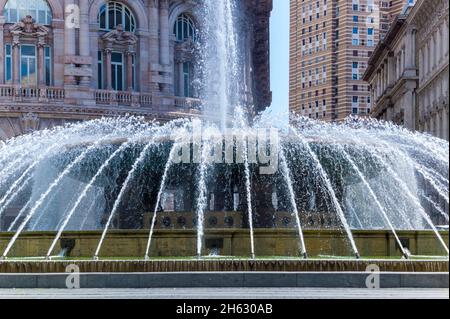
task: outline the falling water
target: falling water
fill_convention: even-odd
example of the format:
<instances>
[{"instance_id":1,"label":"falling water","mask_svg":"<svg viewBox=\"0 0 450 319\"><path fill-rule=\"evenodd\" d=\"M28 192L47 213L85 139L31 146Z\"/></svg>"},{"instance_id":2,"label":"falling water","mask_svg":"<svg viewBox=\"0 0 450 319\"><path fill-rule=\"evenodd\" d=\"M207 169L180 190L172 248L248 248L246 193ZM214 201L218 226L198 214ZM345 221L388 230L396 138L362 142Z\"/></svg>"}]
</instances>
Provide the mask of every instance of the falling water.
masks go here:
<instances>
[{"instance_id":1,"label":"falling water","mask_svg":"<svg viewBox=\"0 0 450 319\"><path fill-rule=\"evenodd\" d=\"M162 179L155 206L152 219L150 226L150 231L148 240L145 253L145 259L148 260L149 258L149 254L155 226L156 222L157 214L161 200L162 195L166 185L166 181L168 176L169 171L172 165L173 159L175 155L178 150L179 144L175 143L172 148L164 170L164 173Z\"/></svg>"},{"instance_id":2,"label":"falling water","mask_svg":"<svg viewBox=\"0 0 450 319\"><path fill-rule=\"evenodd\" d=\"M448 188L443 185L436 180L435 179L425 168L419 165L416 165L416 169L432 186L447 203L448 204L449 203Z\"/></svg>"},{"instance_id":3,"label":"falling water","mask_svg":"<svg viewBox=\"0 0 450 319\"><path fill-rule=\"evenodd\" d=\"M286 181L287 186L289 191L289 196L296 220L297 228L299 236L300 254L302 256L306 259L308 257L305 243L304 238L302 227L300 219L300 214L297 205L295 201L295 193L293 187L293 183L291 178L290 173L283 150L281 150L280 155L282 173Z\"/></svg>"},{"instance_id":4,"label":"falling water","mask_svg":"<svg viewBox=\"0 0 450 319\"><path fill-rule=\"evenodd\" d=\"M314 162L319 173L319 175L326 186L326 188L330 195L332 199L334 207L336 210L346 232L348 238L350 242L354 254L358 259L360 256L349 225L339 202L334 191L330 180L327 174L317 156L313 151L307 141L305 141L303 136L300 135L294 127L290 127L299 140L302 145L306 150L310 157Z\"/></svg>"},{"instance_id":5,"label":"falling water","mask_svg":"<svg viewBox=\"0 0 450 319\"><path fill-rule=\"evenodd\" d=\"M204 232L204 212L206 208L207 204L207 187L206 183L207 171L209 167L208 158L207 154L210 150L210 143L205 143L202 148L201 159L199 170L198 190L199 194L197 200L196 217L197 215L197 257L201 259L202 253L203 242Z\"/></svg>"},{"instance_id":6,"label":"falling water","mask_svg":"<svg viewBox=\"0 0 450 319\"><path fill-rule=\"evenodd\" d=\"M349 162L353 169L358 175L361 180L364 184L382 214L383 217L388 225L394 236L396 241L400 248L404 257L409 259L409 255L406 251L398 235L385 210L378 199L378 198L364 176L361 171L345 150L341 149L342 153L348 162Z\"/></svg>"},{"instance_id":7,"label":"falling water","mask_svg":"<svg viewBox=\"0 0 450 319\"><path fill-rule=\"evenodd\" d=\"M94 255L94 259L98 259L99 253L101 249L103 242L110 227L112 221L120 204L121 204L122 198L129 185L130 182L134 177L136 171L139 167L145 160L149 150L155 144L154 139L146 144L139 157L135 162L126 179L115 202L106 224Z\"/></svg>"},{"instance_id":8,"label":"falling water","mask_svg":"<svg viewBox=\"0 0 450 319\"><path fill-rule=\"evenodd\" d=\"M107 159L99 169L96 174L89 183L84 189L78 198L75 204L72 209L66 216L60 227L58 232L49 249L45 258L49 258L61 235L73 215L83 199L101 174L103 174L104 171L108 166L112 160L126 149L130 144L128 143L124 143Z\"/></svg>"},{"instance_id":9,"label":"falling water","mask_svg":"<svg viewBox=\"0 0 450 319\"><path fill-rule=\"evenodd\" d=\"M33 216L36 211L43 203L47 197L51 192L70 171L74 167L82 161L90 151L94 150L98 145L99 141L88 148L80 155L68 166L66 168L58 177L47 190L44 194L42 194L40 198L29 212L11 240L5 250L2 256L3 259L6 258L10 250L28 222Z\"/></svg>"},{"instance_id":10,"label":"falling water","mask_svg":"<svg viewBox=\"0 0 450 319\"><path fill-rule=\"evenodd\" d=\"M214 118L219 116L218 121L223 132L228 128L228 120L240 101L240 90L235 87L241 83L237 75L241 66L237 46L237 34L235 30L235 24L236 0L227 0L223 1L211 0L205 0L204 3L202 17L202 25L204 37L201 50L202 60L199 65L202 70L203 91L202 96L207 104L206 113Z\"/></svg>"},{"instance_id":11,"label":"falling water","mask_svg":"<svg viewBox=\"0 0 450 319\"><path fill-rule=\"evenodd\" d=\"M442 210L439 206L438 204L428 197L424 195L422 195L423 200L424 199L432 205L447 221L448 223L449 219L449 215Z\"/></svg>"},{"instance_id":12,"label":"falling water","mask_svg":"<svg viewBox=\"0 0 450 319\"><path fill-rule=\"evenodd\" d=\"M408 146L421 143L421 136L397 131L402 140L391 140L393 134L386 133L397 128L379 125L374 130L367 124L359 126L345 124L326 125L315 121L300 120L293 122L290 135L282 134L280 143L284 152L280 152L280 171L272 178L287 185L285 193L280 196L293 210L300 241L301 253L307 253L302 237L302 212L312 206L303 204L323 197L329 211L337 214L345 228L348 238L353 240L347 218L355 221L359 229L380 229L378 225L388 225L390 230L404 229L417 230L424 229L417 215L433 230L442 245L447 250L442 238L419 200L424 193L423 176L417 173L427 162L426 173L442 186L446 183L441 177L447 174L446 163L431 153L416 152ZM169 169L177 172L178 166L172 164L175 147L172 140L167 138L172 134L181 138L189 133L185 130L175 130L183 122L192 128L192 121L184 120L177 123L172 122L165 125L146 125L139 119L105 119L56 130L53 137L51 133L29 139L28 143L41 144L42 152L29 158L27 166L15 172L16 179L8 182L0 190L3 201L3 208L20 199L23 203L11 224L6 226L10 232L19 225L4 254L6 256L31 219L36 223L46 214L54 220L40 223L39 230L53 230L51 225L57 225L57 234L47 255L50 256L63 232L72 220L74 230L84 229L87 217L100 219L106 208L104 204L94 203L104 200L105 192L94 193L91 201L86 195L95 183L101 190L107 181L118 184L114 188L121 192L112 199L112 210L108 210L109 216L97 248L101 248L114 216L119 212L119 208L128 205L123 196L140 167L161 163L161 180L150 180L159 188L151 210L158 209L163 191L168 183ZM217 142L218 128L210 122L205 130L200 164L193 176L197 191L194 199L197 218L197 255L201 256L204 237L204 220L211 181L211 171L216 168L211 159L213 147ZM322 181L326 198L317 190L299 187L293 188L294 183L307 182L300 179L296 172L302 167L309 167L307 172L313 176L311 182ZM254 182L249 177L255 171L243 161L239 165L242 169L243 192L248 195L254 192ZM73 203L61 205L63 186L69 176L73 180L80 180L72 188ZM127 178L123 184L115 179L99 182L109 174L113 157L121 158L113 166ZM235 131L243 137L257 134L254 127L241 127L242 123L236 123ZM337 166L329 165L317 145L330 151ZM6 144L2 150L15 155L17 148L23 149L24 145ZM427 189L425 201L430 202L432 196L440 196L435 188ZM334 187L342 183L345 190L341 203ZM79 220L74 219L76 211L83 211L82 202L89 206ZM372 205L377 209L362 209L355 200ZM148 241L150 243L156 230L154 218ZM6 165L15 160L6 156L2 162ZM448 213L441 208L438 212L448 220ZM301 152L292 158L290 148ZM369 201L365 199L367 192L375 200ZM47 172L52 172L50 181L45 180ZM170 145L170 149L161 153L164 145ZM99 156L102 149L110 149L106 154ZM337 168L342 170L338 175L332 174ZM350 173L357 172L358 181ZM127 157L131 167L124 165ZM438 146L428 146L438 152ZM252 205L257 209L259 204L255 201ZM59 214L48 213L62 209ZM139 154L130 156L133 149ZM250 242L254 236L252 227ZM133 143L136 147L125 147ZM383 210L381 218L376 217ZM101 225L98 219L94 225ZM133 196L141 196L136 191ZM353 241L355 256L357 251ZM377 220L376 224L369 223Z\"/></svg>"},{"instance_id":13,"label":"falling water","mask_svg":"<svg viewBox=\"0 0 450 319\"><path fill-rule=\"evenodd\" d=\"M28 209L32 202L31 199L23 206L23 207L19 212L18 214L11 224L8 229L8 232L12 231L16 225L19 220L20 220L27 209Z\"/></svg>"},{"instance_id":14,"label":"falling water","mask_svg":"<svg viewBox=\"0 0 450 319\"><path fill-rule=\"evenodd\" d=\"M448 256L449 252L447 245L438 231L430 218L424 210L422 206L417 197L413 195L408 187L403 180L400 179L397 174L390 166L386 164L382 157L372 151L373 156L382 162L392 178L398 183L402 190L403 190L416 206L419 212L424 219L429 225L432 229Z\"/></svg>"},{"instance_id":15,"label":"falling water","mask_svg":"<svg viewBox=\"0 0 450 319\"><path fill-rule=\"evenodd\" d=\"M14 192L12 196L10 196L6 201L7 196L11 194L11 192L3 197L0 201L0 219L2 215L2 214L7 207L13 202L17 195L21 194L22 192L28 185L32 179L32 178L31 174L22 184L17 190L13 190Z\"/></svg>"}]
</instances>

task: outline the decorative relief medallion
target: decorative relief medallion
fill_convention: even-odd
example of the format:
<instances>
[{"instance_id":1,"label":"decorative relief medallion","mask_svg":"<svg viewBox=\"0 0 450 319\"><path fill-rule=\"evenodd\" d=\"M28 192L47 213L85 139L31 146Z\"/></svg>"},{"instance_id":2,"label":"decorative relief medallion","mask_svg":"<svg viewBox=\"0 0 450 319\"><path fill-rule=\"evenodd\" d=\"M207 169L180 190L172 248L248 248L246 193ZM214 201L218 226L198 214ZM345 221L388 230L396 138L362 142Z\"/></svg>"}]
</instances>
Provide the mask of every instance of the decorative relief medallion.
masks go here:
<instances>
[{"instance_id":1,"label":"decorative relief medallion","mask_svg":"<svg viewBox=\"0 0 450 319\"><path fill-rule=\"evenodd\" d=\"M37 114L33 113L29 113L23 114L20 119L21 124L23 133L27 134L32 132L38 130L39 126L39 118Z\"/></svg>"}]
</instances>

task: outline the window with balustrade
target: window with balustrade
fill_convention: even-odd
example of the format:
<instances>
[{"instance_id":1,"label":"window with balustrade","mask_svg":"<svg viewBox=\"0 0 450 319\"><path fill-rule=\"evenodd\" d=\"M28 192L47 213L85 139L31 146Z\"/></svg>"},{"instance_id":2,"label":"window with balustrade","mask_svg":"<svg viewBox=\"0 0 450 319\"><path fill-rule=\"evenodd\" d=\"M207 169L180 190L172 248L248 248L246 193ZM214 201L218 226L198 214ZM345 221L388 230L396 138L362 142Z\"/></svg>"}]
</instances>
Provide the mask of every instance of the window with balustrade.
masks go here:
<instances>
[{"instance_id":1,"label":"window with balustrade","mask_svg":"<svg viewBox=\"0 0 450 319\"><path fill-rule=\"evenodd\" d=\"M8 26L4 28L3 40L4 44L3 50L4 60L4 71L2 75L4 83L9 84L15 84L24 87L40 87L52 85L53 80L52 71L52 35L50 31L52 20L52 11L47 1L43 0L8 0L4 8L5 21Z\"/></svg>"},{"instance_id":2,"label":"window with balustrade","mask_svg":"<svg viewBox=\"0 0 450 319\"><path fill-rule=\"evenodd\" d=\"M110 1L101 6L98 16L98 20L100 29L98 57L97 61L98 71L97 77L99 89L119 91L132 91L136 90L136 66L138 62L137 50L138 38L135 34L137 26L135 17L130 8L123 4L115 1Z\"/></svg>"}]
</instances>

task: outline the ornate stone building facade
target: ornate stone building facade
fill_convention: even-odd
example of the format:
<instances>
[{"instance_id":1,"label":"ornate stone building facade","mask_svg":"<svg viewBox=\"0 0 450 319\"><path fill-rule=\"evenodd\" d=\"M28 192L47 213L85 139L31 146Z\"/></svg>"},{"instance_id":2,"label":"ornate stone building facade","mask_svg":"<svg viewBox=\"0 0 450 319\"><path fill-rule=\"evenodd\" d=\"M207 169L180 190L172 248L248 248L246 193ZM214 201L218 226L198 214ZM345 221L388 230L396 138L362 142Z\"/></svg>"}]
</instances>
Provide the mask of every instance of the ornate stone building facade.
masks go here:
<instances>
[{"instance_id":1,"label":"ornate stone building facade","mask_svg":"<svg viewBox=\"0 0 450 319\"><path fill-rule=\"evenodd\" d=\"M8 0L0 0L0 140L32 131L72 121L86 120L103 116L133 114L164 121L181 116L199 116L199 100L192 80L195 74L195 53L192 46L201 30L199 15L202 0ZM246 0L238 2L241 16L240 32L246 40L244 49L247 53L245 64L249 91L247 105L254 107L253 113L261 111L271 103L269 79L269 20L273 0Z\"/></svg>"},{"instance_id":2,"label":"ornate stone building facade","mask_svg":"<svg viewBox=\"0 0 450 319\"><path fill-rule=\"evenodd\" d=\"M396 20L389 31L385 40L380 43L370 61L364 79L369 82L374 103L372 115L377 118L396 122L410 129L422 131L444 139L449 139L449 2L445 0L419 0L415 5L402 13Z\"/></svg>"}]
</instances>

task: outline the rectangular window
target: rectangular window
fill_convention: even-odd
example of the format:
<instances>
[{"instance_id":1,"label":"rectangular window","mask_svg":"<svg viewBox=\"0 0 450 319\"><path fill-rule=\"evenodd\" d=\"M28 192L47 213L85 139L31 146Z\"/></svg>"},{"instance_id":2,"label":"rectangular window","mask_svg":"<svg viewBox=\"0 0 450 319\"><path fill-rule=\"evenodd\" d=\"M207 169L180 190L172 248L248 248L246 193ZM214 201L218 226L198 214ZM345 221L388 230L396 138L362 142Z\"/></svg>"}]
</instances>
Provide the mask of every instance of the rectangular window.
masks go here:
<instances>
[{"instance_id":1,"label":"rectangular window","mask_svg":"<svg viewBox=\"0 0 450 319\"><path fill-rule=\"evenodd\" d=\"M37 82L37 70L36 47L33 45L22 45L20 49L21 56L20 59L20 72L21 82L22 86L26 87L30 87L36 86Z\"/></svg>"},{"instance_id":2,"label":"rectangular window","mask_svg":"<svg viewBox=\"0 0 450 319\"><path fill-rule=\"evenodd\" d=\"M359 19L358 16L354 15L356 16L353 16L353 22L358 22Z\"/></svg>"},{"instance_id":3,"label":"rectangular window","mask_svg":"<svg viewBox=\"0 0 450 319\"><path fill-rule=\"evenodd\" d=\"M368 28L368 35L373 35L374 31L373 33L374 29L372 28Z\"/></svg>"},{"instance_id":4,"label":"rectangular window","mask_svg":"<svg viewBox=\"0 0 450 319\"><path fill-rule=\"evenodd\" d=\"M358 27L353 27L353 34L358 34L359 32Z\"/></svg>"},{"instance_id":5,"label":"rectangular window","mask_svg":"<svg viewBox=\"0 0 450 319\"><path fill-rule=\"evenodd\" d=\"M12 79L12 48L11 44L6 44L5 47L5 82L7 83L11 83Z\"/></svg>"},{"instance_id":6,"label":"rectangular window","mask_svg":"<svg viewBox=\"0 0 450 319\"><path fill-rule=\"evenodd\" d=\"M112 86L114 90L119 91L123 91L124 83L123 61L123 54L118 52L112 52L111 57L111 66L112 82Z\"/></svg>"}]
</instances>

